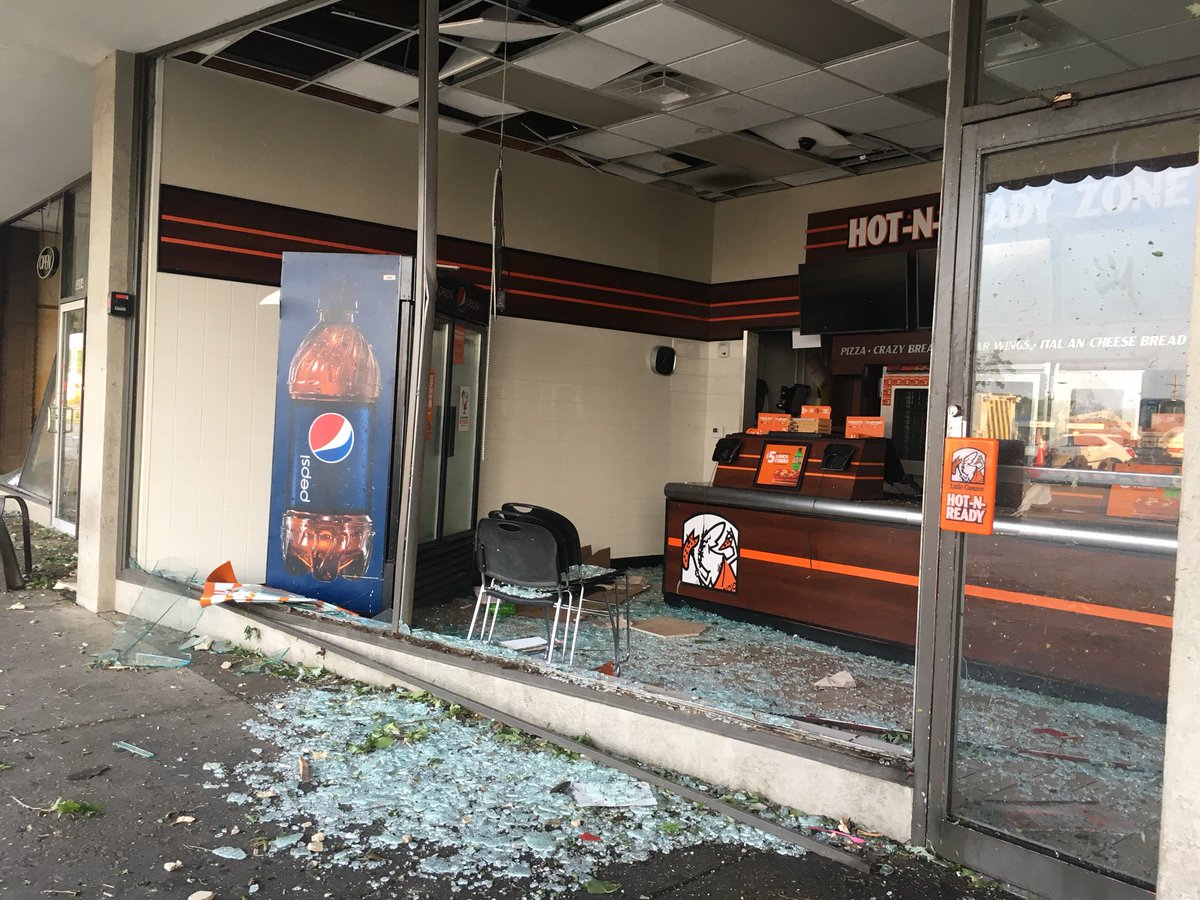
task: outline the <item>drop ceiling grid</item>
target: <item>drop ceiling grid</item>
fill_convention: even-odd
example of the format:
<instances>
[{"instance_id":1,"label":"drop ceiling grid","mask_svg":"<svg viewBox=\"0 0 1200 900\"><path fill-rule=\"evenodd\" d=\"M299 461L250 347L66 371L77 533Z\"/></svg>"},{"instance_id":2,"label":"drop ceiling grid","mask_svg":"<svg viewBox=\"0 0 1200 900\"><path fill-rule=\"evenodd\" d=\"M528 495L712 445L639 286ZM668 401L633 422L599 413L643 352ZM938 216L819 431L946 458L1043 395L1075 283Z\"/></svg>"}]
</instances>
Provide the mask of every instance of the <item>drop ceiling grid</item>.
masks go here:
<instances>
[{"instance_id":1,"label":"drop ceiling grid","mask_svg":"<svg viewBox=\"0 0 1200 900\"><path fill-rule=\"evenodd\" d=\"M529 110L582 122L589 130L547 140L534 147L559 147L594 158L592 165L637 180L670 178L674 173L640 169L627 159L787 120L806 114L855 105L864 100L884 101L889 114L881 130L914 134L933 134L935 114L892 94L936 79L941 53L926 43L940 0L913 0L919 8L911 30L899 31L897 41L821 65L715 17L670 1L615 4L618 14L596 13L504 64L502 48L470 47L492 61L483 70L445 80L441 103L484 124ZM320 84L395 107L384 114L410 121L414 114L415 80L395 69L370 62L371 57L414 36L413 30L393 25L394 36L356 56L323 43L307 43L297 34L263 31L272 37L340 56L343 60L299 82L292 91ZM713 85L723 93L661 114L648 107L629 115L635 105L595 90L617 76L627 63L633 70L651 59L670 60L669 68ZM577 117L560 102L539 101L537 90L525 92L524 104L509 96L502 105L495 86L503 69L511 80L541 79L566 89L561 95L570 99L573 91L590 90L606 113ZM829 76L840 65L845 92L833 95L837 105L816 109L777 99L786 95L788 82L806 76ZM910 0L854 0L865 9L844 6L872 28L903 29L903 14L892 7ZM768 159L774 151L795 156L798 168L823 165L752 135L738 137L766 150L757 157ZM886 58L890 50L919 60L919 74L908 74L899 55L894 64ZM443 21L475 10L480 4L462 2L443 11ZM477 126L441 116L440 121L447 130L462 132ZM861 124L856 108L827 118ZM570 46L591 50L578 65L572 65ZM771 178L782 166L774 165L768 172L747 171L747 177ZM210 54L224 53L236 40L222 46L212 43L202 49ZM553 20L528 9L512 9L528 19ZM886 79L893 71L908 75L892 86ZM442 44L458 47L461 42L442 37ZM707 159L716 167L728 167L721 159ZM862 83L854 79L857 71L867 72ZM925 123L926 128L906 128L911 123ZM472 90L476 82L491 90Z\"/></svg>"}]
</instances>

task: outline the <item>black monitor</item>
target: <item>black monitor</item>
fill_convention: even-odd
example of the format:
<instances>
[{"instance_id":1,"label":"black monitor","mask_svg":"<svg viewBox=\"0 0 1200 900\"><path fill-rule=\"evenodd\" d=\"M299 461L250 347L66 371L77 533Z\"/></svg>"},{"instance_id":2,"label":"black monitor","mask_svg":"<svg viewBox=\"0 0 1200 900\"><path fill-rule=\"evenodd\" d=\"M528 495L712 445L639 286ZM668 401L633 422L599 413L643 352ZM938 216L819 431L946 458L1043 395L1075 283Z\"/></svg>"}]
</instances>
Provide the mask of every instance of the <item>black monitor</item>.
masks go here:
<instances>
[{"instance_id":1,"label":"black monitor","mask_svg":"<svg viewBox=\"0 0 1200 900\"><path fill-rule=\"evenodd\" d=\"M916 327L920 329L932 328L934 307L937 248L918 250L915 254Z\"/></svg>"},{"instance_id":2,"label":"black monitor","mask_svg":"<svg viewBox=\"0 0 1200 900\"><path fill-rule=\"evenodd\" d=\"M910 327L908 254L889 253L829 262L801 265L799 273L800 331L805 334L840 334L906 330Z\"/></svg>"}]
</instances>

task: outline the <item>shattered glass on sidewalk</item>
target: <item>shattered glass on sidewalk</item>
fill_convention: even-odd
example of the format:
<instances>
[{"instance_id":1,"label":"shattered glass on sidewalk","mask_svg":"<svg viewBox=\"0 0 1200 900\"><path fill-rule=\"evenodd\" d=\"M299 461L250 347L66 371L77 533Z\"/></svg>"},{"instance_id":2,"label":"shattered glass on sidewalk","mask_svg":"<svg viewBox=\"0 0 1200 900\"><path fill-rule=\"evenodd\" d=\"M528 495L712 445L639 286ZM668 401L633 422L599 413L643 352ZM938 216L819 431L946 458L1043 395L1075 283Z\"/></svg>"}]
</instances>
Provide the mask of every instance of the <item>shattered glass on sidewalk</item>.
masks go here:
<instances>
[{"instance_id":1,"label":"shattered glass on sidewalk","mask_svg":"<svg viewBox=\"0 0 1200 900\"><path fill-rule=\"evenodd\" d=\"M470 897L494 896L500 886L518 890L516 896L542 898L573 893L585 887L601 867L705 843L722 843L801 856L801 849L595 763L422 694L349 688L301 688L260 707L262 717L245 724L250 733L281 751L278 759L260 758L239 765L230 775L243 788L227 795L229 802L252 811L260 823L277 823L281 828L265 847L266 853L283 853L321 865L343 865L379 871L376 888L406 878L409 891L422 878L447 879L454 890ZM410 871L398 874L385 865L380 854L408 846ZM311 780L301 784L296 777L299 754L310 762ZM793 827L804 826L805 820L786 810L780 820Z\"/></svg>"},{"instance_id":2,"label":"shattered glass on sidewalk","mask_svg":"<svg viewBox=\"0 0 1200 900\"><path fill-rule=\"evenodd\" d=\"M195 643L189 635L198 622L203 611L195 605L182 583L178 588L147 585L143 587L129 615L117 629L110 649L96 655L98 660L111 666L125 666L137 668L176 668L189 665Z\"/></svg>"}]
</instances>

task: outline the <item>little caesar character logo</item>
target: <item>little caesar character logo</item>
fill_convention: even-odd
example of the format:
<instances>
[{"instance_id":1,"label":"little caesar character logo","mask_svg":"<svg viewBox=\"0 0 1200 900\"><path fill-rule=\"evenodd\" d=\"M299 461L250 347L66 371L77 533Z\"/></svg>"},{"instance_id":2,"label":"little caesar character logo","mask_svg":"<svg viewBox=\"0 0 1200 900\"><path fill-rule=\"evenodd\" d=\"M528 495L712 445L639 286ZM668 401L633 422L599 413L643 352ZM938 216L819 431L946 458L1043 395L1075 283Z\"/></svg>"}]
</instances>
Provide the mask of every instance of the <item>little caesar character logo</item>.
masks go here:
<instances>
[{"instance_id":1,"label":"little caesar character logo","mask_svg":"<svg viewBox=\"0 0 1200 900\"><path fill-rule=\"evenodd\" d=\"M998 441L993 439L951 438L946 443L942 492L941 525L942 529L980 534L992 534L996 486L995 462L998 452Z\"/></svg>"},{"instance_id":2,"label":"little caesar character logo","mask_svg":"<svg viewBox=\"0 0 1200 900\"><path fill-rule=\"evenodd\" d=\"M683 526L682 551L682 582L720 591L737 592L738 545L739 541L737 528L721 517L709 514L700 514L687 519Z\"/></svg>"},{"instance_id":3,"label":"little caesar character logo","mask_svg":"<svg viewBox=\"0 0 1200 900\"><path fill-rule=\"evenodd\" d=\"M963 484L984 484L987 467L987 458L984 453L973 447L965 447L955 451L952 456L952 468L950 478L952 482Z\"/></svg>"}]
</instances>

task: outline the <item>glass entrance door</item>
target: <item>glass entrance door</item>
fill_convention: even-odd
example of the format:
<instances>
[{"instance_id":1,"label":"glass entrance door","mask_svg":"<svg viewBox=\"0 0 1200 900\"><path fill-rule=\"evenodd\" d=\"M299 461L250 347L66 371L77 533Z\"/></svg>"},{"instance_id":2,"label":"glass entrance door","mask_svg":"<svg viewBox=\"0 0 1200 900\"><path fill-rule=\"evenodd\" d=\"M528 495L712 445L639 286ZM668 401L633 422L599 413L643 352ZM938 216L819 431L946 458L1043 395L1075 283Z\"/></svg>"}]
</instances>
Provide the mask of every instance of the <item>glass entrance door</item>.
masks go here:
<instances>
[{"instance_id":1,"label":"glass entrance door","mask_svg":"<svg viewBox=\"0 0 1200 900\"><path fill-rule=\"evenodd\" d=\"M419 517L420 527L414 602L422 606L469 591L473 572L472 560L481 429L480 410L482 390L481 375L486 344L484 332L476 327L445 318L435 321L425 420L424 463Z\"/></svg>"},{"instance_id":2,"label":"glass entrance door","mask_svg":"<svg viewBox=\"0 0 1200 900\"><path fill-rule=\"evenodd\" d=\"M927 511L926 535L935 535L937 633L931 719L929 835L939 853L1054 897L1148 898L1155 883L1185 415L1188 403L1186 364L1196 255L1199 121L1188 109L1186 88L1151 90L1067 112L1040 113L976 126L965 133L954 276L956 328L947 366L947 432L999 441L996 517L993 533L958 533L935 528L940 510ZM937 456L930 470L949 478ZM1116 130L1103 122L1137 122Z\"/></svg>"},{"instance_id":3,"label":"glass entrance door","mask_svg":"<svg viewBox=\"0 0 1200 900\"><path fill-rule=\"evenodd\" d=\"M59 351L60 366L55 421L57 433L53 514L55 527L74 535L78 516L80 480L80 455L82 424L84 359L85 309L83 301L63 305L60 312Z\"/></svg>"}]
</instances>

